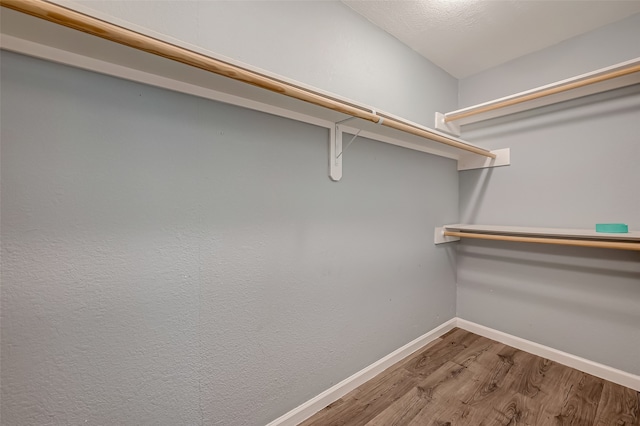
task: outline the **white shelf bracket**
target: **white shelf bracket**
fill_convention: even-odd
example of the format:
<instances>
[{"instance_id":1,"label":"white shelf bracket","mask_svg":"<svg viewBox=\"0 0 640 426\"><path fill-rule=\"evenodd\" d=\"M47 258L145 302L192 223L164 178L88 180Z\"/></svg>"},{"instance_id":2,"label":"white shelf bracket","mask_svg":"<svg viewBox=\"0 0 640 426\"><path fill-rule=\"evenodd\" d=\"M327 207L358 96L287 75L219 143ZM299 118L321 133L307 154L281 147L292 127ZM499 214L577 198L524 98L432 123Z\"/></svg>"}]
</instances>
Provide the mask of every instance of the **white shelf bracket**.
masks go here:
<instances>
[{"instance_id":1,"label":"white shelf bracket","mask_svg":"<svg viewBox=\"0 0 640 426\"><path fill-rule=\"evenodd\" d=\"M342 178L342 156L338 156L337 153L342 152L342 132L338 132L337 125L330 128L329 161L329 175L330 179L337 182Z\"/></svg>"},{"instance_id":2,"label":"white shelf bracket","mask_svg":"<svg viewBox=\"0 0 640 426\"><path fill-rule=\"evenodd\" d=\"M341 124L356 118L352 117L336 123L333 128L330 128L329 172L330 179L337 182L342 178L342 166L343 154L359 135L360 131L359 129L349 142L343 146L343 132Z\"/></svg>"},{"instance_id":3,"label":"white shelf bracket","mask_svg":"<svg viewBox=\"0 0 640 426\"><path fill-rule=\"evenodd\" d=\"M435 116L435 129L441 131L448 133L457 137L460 137L461 133L461 129L459 124L455 122L451 122L447 123L445 120L445 114L436 111Z\"/></svg>"},{"instance_id":4,"label":"white shelf bracket","mask_svg":"<svg viewBox=\"0 0 640 426\"><path fill-rule=\"evenodd\" d=\"M436 227L434 231L434 244L436 245L459 241L460 239L459 237L455 237L445 236L444 233L447 227L447 225L446 225L442 227Z\"/></svg>"}]
</instances>

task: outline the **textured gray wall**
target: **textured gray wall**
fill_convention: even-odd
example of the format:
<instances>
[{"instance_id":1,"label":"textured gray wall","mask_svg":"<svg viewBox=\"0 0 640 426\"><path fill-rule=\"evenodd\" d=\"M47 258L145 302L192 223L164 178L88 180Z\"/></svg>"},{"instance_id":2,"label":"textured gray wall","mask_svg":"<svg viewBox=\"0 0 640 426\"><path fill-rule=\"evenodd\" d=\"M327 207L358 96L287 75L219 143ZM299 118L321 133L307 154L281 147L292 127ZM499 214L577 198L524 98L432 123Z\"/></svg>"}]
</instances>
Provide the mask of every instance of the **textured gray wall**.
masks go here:
<instances>
[{"instance_id":1,"label":"textured gray wall","mask_svg":"<svg viewBox=\"0 0 640 426\"><path fill-rule=\"evenodd\" d=\"M469 223L552 227L594 228L595 222L627 222L632 230L640 230L640 143L640 84L626 88L466 127L464 134L468 139L490 148L511 147L512 166L482 171L465 171L460 174L460 220ZM632 373L640 374L640 252L554 247L507 243L465 241L459 245L457 313L460 317ZM466 105L550 82L640 56L640 14L619 23L597 30L460 82L460 100Z\"/></svg>"},{"instance_id":2,"label":"textured gray wall","mask_svg":"<svg viewBox=\"0 0 640 426\"><path fill-rule=\"evenodd\" d=\"M453 161L358 138L345 155L345 175L339 184L328 180L328 130L300 123L51 64L8 53L2 53L2 185L1 189L2 289L1 369L3 426L44 424L257 425L270 421L455 315L455 253L430 243L434 225L458 221L457 174ZM234 58L428 124L434 111L456 108L457 81L338 2L179 2L88 2L91 7L111 9L116 16Z\"/></svg>"},{"instance_id":3,"label":"textured gray wall","mask_svg":"<svg viewBox=\"0 0 640 426\"><path fill-rule=\"evenodd\" d=\"M2 425L82 424L219 425L263 425L455 315L455 253L432 245L433 226L458 221L458 179L454 161L371 141L357 140L345 155L345 178L337 184L327 178L328 133L326 129L57 65L6 52L2 54L1 162L2 314ZM349 77L356 81L361 73L356 68Z\"/></svg>"}]
</instances>

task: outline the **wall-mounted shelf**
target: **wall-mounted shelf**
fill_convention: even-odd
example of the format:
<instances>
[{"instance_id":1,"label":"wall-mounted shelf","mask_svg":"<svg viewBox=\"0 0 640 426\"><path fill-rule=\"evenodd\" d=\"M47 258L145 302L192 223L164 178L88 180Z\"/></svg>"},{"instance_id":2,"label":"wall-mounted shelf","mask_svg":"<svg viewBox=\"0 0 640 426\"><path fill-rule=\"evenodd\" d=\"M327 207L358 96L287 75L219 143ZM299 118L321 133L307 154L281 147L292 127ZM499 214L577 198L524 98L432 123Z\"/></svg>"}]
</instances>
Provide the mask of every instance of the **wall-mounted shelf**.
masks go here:
<instances>
[{"instance_id":1,"label":"wall-mounted shelf","mask_svg":"<svg viewBox=\"0 0 640 426\"><path fill-rule=\"evenodd\" d=\"M534 243L605 248L640 251L640 232L616 233L601 233L586 229L546 228L482 225L472 225L456 224L435 228L434 235L434 244L442 244L460 240L462 238L482 239L502 241Z\"/></svg>"},{"instance_id":2,"label":"wall-mounted shelf","mask_svg":"<svg viewBox=\"0 0 640 426\"><path fill-rule=\"evenodd\" d=\"M0 0L2 7L0 48L105 74L206 98L300 121L329 129L333 154L330 159L333 180L339 180L342 174L342 157L335 157L342 152L335 138L337 132L355 133L360 130L360 136L418 151L458 160L476 157L496 160L497 154L449 135L353 101L232 60L147 30L104 16L97 17L41 0ZM337 129L336 124L354 116L347 125Z\"/></svg>"},{"instance_id":3,"label":"wall-mounted shelf","mask_svg":"<svg viewBox=\"0 0 640 426\"><path fill-rule=\"evenodd\" d=\"M544 106L640 83L640 57L631 60L591 72L536 88L512 95L447 113L436 113L436 128L451 134L460 135L460 126L495 118Z\"/></svg>"}]
</instances>

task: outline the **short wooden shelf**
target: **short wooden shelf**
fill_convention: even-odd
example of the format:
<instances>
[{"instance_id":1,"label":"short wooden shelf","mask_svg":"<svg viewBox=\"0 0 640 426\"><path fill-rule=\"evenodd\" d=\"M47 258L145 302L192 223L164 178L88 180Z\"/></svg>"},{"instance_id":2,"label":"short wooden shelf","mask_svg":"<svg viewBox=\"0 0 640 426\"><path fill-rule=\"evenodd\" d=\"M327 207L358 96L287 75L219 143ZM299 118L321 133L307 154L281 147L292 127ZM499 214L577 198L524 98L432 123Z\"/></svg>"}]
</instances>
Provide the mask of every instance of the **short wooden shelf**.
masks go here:
<instances>
[{"instance_id":1,"label":"short wooden shelf","mask_svg":"<svg viewBox=\"0 0 640 426\"><path fill-rule=\"evenodd\" d=\"M511 226L455 224L436 228L434 234L434 244L441 244L456 241L462 238L480 239L511 242L518 242L573 246L616 249L640 251L640 232L616 233L602 233L587 229L559 228L544 228Z\"/></svg>"}]
</instances>

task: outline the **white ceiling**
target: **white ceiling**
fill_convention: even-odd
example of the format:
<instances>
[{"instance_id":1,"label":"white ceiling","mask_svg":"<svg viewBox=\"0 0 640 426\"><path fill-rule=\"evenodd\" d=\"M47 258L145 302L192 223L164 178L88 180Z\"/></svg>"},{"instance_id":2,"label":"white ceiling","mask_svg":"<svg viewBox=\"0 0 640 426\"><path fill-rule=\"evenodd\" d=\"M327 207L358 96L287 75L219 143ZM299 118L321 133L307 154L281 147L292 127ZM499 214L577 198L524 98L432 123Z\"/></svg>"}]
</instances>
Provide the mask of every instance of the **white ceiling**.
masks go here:
<instances>
[{"instance_id":1,"label":"white ceiling","mask_svg":"<svg viewBox=\"0 0 640 426\"><path fill-rule=\"evenodd\" d=\"M467 0L342 0L345 4L457 78L464 78L516 58L558 43L562 41L640 12L640 0L623 1L601 0L576 1Z\"/></svg>"}]
</instances>

